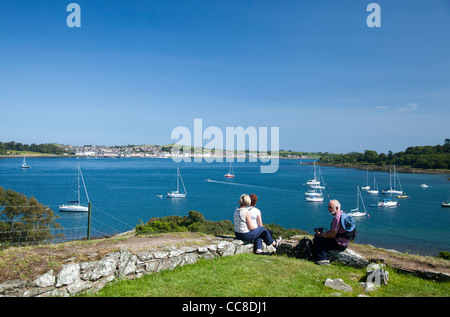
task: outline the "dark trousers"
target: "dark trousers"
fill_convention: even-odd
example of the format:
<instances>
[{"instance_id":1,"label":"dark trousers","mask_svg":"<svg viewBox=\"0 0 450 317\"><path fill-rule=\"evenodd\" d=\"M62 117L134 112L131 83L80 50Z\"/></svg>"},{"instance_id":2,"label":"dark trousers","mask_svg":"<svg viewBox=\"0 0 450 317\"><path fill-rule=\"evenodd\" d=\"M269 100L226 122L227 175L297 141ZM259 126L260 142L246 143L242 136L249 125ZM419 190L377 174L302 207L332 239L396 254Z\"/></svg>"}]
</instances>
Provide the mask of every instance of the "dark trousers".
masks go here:
<instances>
[{"instance_id":1,"label":"dark trousers","mask_svg":"<svg viewBox=\"0 0 450 317\"><path fill-rule=\"evenodd\" d=\"M314 249L314 254L318 261L324 260L328 260L328 255L327 251L330 250L336 250L343 251L347 248L338 244L336 240L333 238L314 237L313 240Z\"/></svg>"},{"instance_id":2,"label":"dark trousers","mask_svg":"<svg viewBox=\"0 0 450 317\"><path fill-rule=\"evenodd\" d=\"M262 242L263 240L267 246L271 245L274 241L271 235L268 230L263 227L257 227L257 228L247 233L241 233L235 232L235 234L236 238L245 241L254 241L254 247L257 249L262 249Z\"/></svg>"}]
</instances>

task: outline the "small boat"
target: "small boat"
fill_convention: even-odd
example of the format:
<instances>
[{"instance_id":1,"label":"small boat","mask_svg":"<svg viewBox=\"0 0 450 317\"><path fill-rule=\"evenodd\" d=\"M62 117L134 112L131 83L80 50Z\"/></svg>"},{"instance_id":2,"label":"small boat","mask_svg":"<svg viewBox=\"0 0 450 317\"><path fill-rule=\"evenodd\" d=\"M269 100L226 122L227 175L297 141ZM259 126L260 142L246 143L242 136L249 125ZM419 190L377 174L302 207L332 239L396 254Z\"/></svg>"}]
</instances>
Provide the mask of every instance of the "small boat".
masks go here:
<instances>
[{"instance_id":1,"label":"small boat","mask_svg":"<svg viewBox=\"0 0 450 317\"><path fill-rule=\"evenodd\" d=\"M357 186L357 206L355 209L351 209L351 212L346 214L357 217L364 216L367 214L364 203L359 186ZM360 200L361 200L364 212L361 212L360 209Z\"/></svg>"},{"instance_id":2,"label":"small boat","mask_svg":"<svg viewBox=\"0 0 450 317\"><path fill-rule=\"evenodd\" d=\"M313 190L311 191L305 192L305 196L312 197L319 197L323 195L321 194L323 193L319 192Z\"/></svg>"},{"instance_id":3,"label":"small boat","mask_svg":"<svg viewBox=\"0 0 450 317\"><path fill-rule=\"evenodd\" d=\"M378 194L379 192L375 177L374 178L374 185L373 189L368 189L366 192L369 194Z\"/></svg>"},{"instance_id":4,"label":"small boat","mask_svg":"<svg viewBox=\"0 0 450 317\"><path fill-rule=\"evenodd\" d=\"M171 192L167 194L167 198L185 198L187 194L184 184L183 180L182 179L181 174L178 167L177 168L177 190L175 191L171 191ZM179 183L180 179L183 187L183 193L180 193L179 190Z\"/></svg>"},{"instance_id":5,"label":"small boat","mask_svg":"<svg viewBox=\"0 0 450 317\"><path fill-rule=\"evenodd\" d=\"M25 169L26 169L30 168L29 164L28 166L26 162L25 156L24 156L22 164L22 168Z\"/></svg>"},{"instance_id":6,"label":"small boat","mask_svg":"<svg viewBox=\"0 0 450 317\"><path fill-rule=\"evenodd\" d=\"M305 201L308 202L322 202L324 199L322 192L320 188L306 192L305 195Z\"/></svg>"},{"instance_id":7,"label":"small boat","mask_svg":"<svg viewBox=\"0 0 450 317\"><path fill-rule=\"evenodd\" d=\"M402 199L407 199L410 197L406 195L398 195L397 198Z\"/></svg>"},{"instance_id":8,"label":"small boat","mask_svg":"<svg viewBox=\"0 0 450 317\"><path fill-rule=\"evenodd\" d=\"M383 201L377 203L376 207L392 207L397 206L398 202L389 198L385 198L387 199L383 199Z\"/></svg>"},{"instance_id":9,"label":"small boat","mask_svg":"<svg viewBox=\"0 0 450 317\"><path fill-rule=\"evenodd\" d=\"M80 205L80 175L81 177L82 183L85 190L86 198L89 203L89 199L84 180L80 167L78 162L77 181L77 200L73 201L69 201L67 205L65 204L59 206L59 210L61 211L74 212L87 212L89 207Z\"/></svg>"},{"instance_id":10,"label":"small boat","mask_svg":"<svg viewBox=\"0 0 450 317\"><path fill-rule=\"evenodd\" d=\"M305 199L306 202L323 202L324 199L323 196L307 196Z\"/></svg>"},{"instance_id":11,"label":"small boat","mask_svg":"<svg viewBox=\"0 0 450 317\"><path fill-rule=\"evenodd\" d=\"M443 201L441 205L443 207L450 207L450 201Z\"/></svg>"},{"instance_id":12,"label":"small boat","mask_svg":"<svg viewBox=\"0 0 450 317\"><path fill-rule=\"evenodd\" d=\"M430 187L426 184L421 184L420 187L423 188L427 188Z\"/></svg>"},{"instance_id":13,"label":"small boat","mask_svg":"<svg viewBox=\"0 0 450 317\"><path fill-rule=\"evenodd\" d=\"M224 175L224 177L228 178L232 178L236 175L234 175L234 172L231 161L230 163L230 169L228 173Z\"/></svg>"},{"instance_id":14,"label":"small boat","mask_svg":"<svg viewBox=\"0 0 450 317\"><path fill-rule=\"evenodd\" d=\"M368 170L367 168L366 177L366 186L362 186L361 189L364 190L369 190L370 188L370 186L368 184Z\"/></svg>"}]
</instances>

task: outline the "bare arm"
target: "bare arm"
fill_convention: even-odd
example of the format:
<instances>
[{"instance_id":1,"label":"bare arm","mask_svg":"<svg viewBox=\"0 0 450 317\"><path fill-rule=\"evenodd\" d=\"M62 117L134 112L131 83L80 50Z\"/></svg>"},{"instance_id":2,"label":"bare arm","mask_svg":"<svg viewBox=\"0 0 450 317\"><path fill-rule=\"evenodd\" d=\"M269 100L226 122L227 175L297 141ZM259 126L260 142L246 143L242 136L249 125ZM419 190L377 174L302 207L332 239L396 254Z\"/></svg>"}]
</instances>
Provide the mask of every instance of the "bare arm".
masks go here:
<instances>
[{"instance_id":1,"label":"bare arm","mask_svg":"<svg viewBox=\"0 0 450 317\"><path fill-rule=\"evenodd\" d=\"M261 214L260 213L257 217L257 223L259 227L262 227L263 226Z\"/></svg>"},{"instance_id":2,"label":"bare arm","mask_svg":"<svg viewBox=\"0 0 450 317\"><path fill-rule=\"evenodd\" d=\"M257 228L255 227L253 227L250 214L248 211L245 211L244 216L247 224L247 228L248 226L249 230L253 230Z\"/></svg>"}]
</instances>

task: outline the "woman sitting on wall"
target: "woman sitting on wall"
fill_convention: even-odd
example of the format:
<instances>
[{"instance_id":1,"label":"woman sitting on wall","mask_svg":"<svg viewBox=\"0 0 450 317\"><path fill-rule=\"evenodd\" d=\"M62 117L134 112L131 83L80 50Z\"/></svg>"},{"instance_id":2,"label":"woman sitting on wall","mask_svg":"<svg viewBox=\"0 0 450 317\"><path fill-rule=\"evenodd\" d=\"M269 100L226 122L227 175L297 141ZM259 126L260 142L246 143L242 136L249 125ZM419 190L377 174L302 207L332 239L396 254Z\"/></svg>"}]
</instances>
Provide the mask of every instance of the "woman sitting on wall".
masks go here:
<instances>
[{"instance_id":1,"label":"woman sitting on wall","mask_svg":"<svg viewBox=\"0 0 450 317\"><path fill-rule=\"evenodd\" d=\"M249 212L248 208L251 204L251 200L250 195L244 194L239 198L239 203L240 207L236 208L234 215L234 229L236 238L245 241L254 241L256 250L256 254L262 254L262 241L264 241L267 246L271 245L276 248L279 246L282 240L281 235L275 242L266 228L260 226L256 227L252 224L250 212Z\"/></svg>"}]
</instances>

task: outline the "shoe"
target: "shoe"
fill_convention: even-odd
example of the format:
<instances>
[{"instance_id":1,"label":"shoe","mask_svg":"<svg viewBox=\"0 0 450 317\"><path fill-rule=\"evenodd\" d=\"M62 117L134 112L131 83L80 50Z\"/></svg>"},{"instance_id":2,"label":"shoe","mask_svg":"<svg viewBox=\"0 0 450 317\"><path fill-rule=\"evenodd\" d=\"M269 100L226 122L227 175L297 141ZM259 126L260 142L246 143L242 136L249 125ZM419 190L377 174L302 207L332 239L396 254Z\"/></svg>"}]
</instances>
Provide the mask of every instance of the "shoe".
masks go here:
<instances>
[{"instance_id":1,"label":"shoe","mask_svg":"<svg viewBox=\"0 0 450 317\"><path fill-rule=\"evenodd\" d=\"M328 260L318 260L314 262L315 264L320 265L330 265L330 261Z\"/></svg>"},{"instance_id":2,"label":"shoe","mask_svg":"<svg viewBox=\"0 0 450 317\"><path fill-rule=\"evenodd\" d=\"M263 251L261 249L257 249L255 253L257 255L262 255L263 253Z\"/></svg>"}]
</instances>

